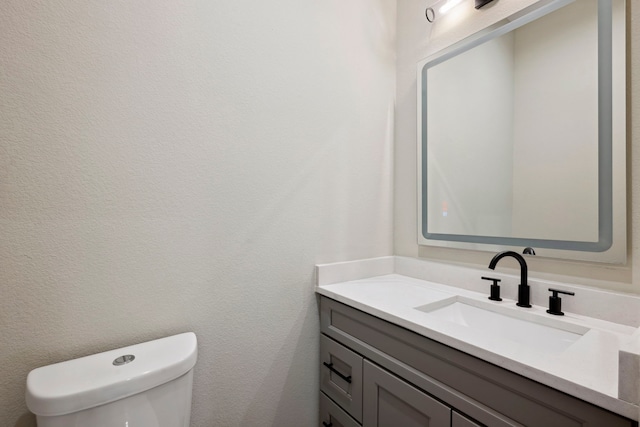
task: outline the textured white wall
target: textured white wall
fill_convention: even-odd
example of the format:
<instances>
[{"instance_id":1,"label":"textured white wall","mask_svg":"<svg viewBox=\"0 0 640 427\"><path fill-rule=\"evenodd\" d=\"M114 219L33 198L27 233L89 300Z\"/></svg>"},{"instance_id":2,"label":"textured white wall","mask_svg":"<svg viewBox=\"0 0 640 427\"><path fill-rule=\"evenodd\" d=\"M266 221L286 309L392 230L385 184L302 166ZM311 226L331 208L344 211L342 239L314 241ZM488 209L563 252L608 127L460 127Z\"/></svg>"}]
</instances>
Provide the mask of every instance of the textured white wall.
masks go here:
<instances>
[{"instance_id":1,"label":"textured white wall","mask_svg":"<svg viewBox=\"0 0 640 427\"><path fill-rule=\"evenodd\" d=\"M459 11L436 26L429 26L424 17L425 3L420 0L405 0L398 2L397 84L395 139L394 224L394 251L396 255L413 256L477 266L487 266L493 254L487 252L471 251L432 247L419 247L417 243L416 170L416 66L417 62L442 48L498 21L514 12L534 3L536 0L497 0L477 12L473 7L473 2L466 2L461 5ZM634 146L640 145L640 49L640 6L636 1L627 0L627 18L629 35L627 39L628 81L627 89L628 97L628 183L628 260L625 266L602 265L582 262L534 259L528 261L530 274L543 278L562 280L636 293L640 293L640 215L633 213L640 212L640 151L634 150Z\"/></svg>"},{"instance_id":2,"label":"textured white wall","mask_svg":"<svg viewBox=\"0 0 640 427\"><path fill-rule=\"evenodd\" d=\"M0 426L33 426L24 403L24 381L30 368L193 329L199 337L199 359L195 374L192 426L303 426L317 423L317 311L313 287L313 264L392 254L392 152L395 85L395 0L307 1L158 1L114 2L69 0L35 1L5 0L0 5L0 315Z\"/></svg>"}]
</instances>

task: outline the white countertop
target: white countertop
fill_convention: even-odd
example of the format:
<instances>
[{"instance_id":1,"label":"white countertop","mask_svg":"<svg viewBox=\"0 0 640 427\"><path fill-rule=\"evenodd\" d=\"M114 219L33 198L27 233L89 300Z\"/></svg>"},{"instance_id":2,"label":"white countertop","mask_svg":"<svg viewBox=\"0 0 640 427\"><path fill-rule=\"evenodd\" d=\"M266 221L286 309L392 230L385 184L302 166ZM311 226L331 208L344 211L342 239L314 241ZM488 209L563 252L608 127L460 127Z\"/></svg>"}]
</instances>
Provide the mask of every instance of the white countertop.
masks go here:
<instances>
[{"instance_id":1,"label":"white countertop","mask_svg":"<svg viewBox=\"0 0 640 427\"><path fill-rule=\"evenodd\" d=\"M517 307L514 300L505 298L500 302L488 301L488 283L486 293L479 292L394 273L353 280L353 268L349 269L346 281L334 283L322 283L338 280L340 274L336 275L334 269L320 278L320 265L316 293L323 295L509 370L634 420L639 420L639 404L619 399L619 350L636 349L640 336L639 328L598 319L565 311L565 316L552 316L546 313L547 307L534 305L531 309ZM554 354L541 349L525 347L514 341L496 337L489 331L484 331L437 318L415 308L453 298L457 296L495 305L497 310L508 314L512 312L516 317L524 315L548 323L562 324L569 330L584 327L589 329L582 337L562 351ZM637 367L625 366L625 380L634 382L630 388L637 387L639 362ZM385 268L373 268L377 273L386 272ZM330 272L333 280L325 280Z\"/></svg>"}]
</instances>

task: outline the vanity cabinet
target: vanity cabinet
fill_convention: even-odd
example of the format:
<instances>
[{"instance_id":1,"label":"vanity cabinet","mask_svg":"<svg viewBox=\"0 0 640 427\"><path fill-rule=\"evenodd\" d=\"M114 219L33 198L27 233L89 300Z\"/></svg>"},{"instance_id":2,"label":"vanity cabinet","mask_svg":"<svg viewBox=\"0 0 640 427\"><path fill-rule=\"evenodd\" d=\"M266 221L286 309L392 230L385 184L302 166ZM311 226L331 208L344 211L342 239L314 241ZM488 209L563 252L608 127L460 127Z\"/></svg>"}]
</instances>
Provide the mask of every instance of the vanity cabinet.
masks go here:
<instances>
[{"instance_id":1,"label":"vanity cabinet","mask_svg":"<svg viewBox=\"0 0 640 427\"><path fill-rule=\"evenodd\" d=\"M368 426L397 426L410 427L433 426L448 426L451 422L451 409L447 406L406 382L366 360L364 366L364 391L365 411L363 425Z\"/></svg>"},{"instance_id":2,"label":"vanity cabinet","mask_svg":"<svg viewBox=\"0 0 640 427\"><path fill-rule=\"evenodd\" d=\"M321 368L320 426L408 427L415 426L448 427L506 426L549 427L579 426L584 427L638 427L635 422L442 344L328 298L321 297Z\"/></svg>"},{"instance_id":3,"label":"vanity cabinet","mask_svg":"<svg viewBox=\"0 0 640 427\"><path fill-rule=\"evenodd\" d=\"M321 340L321 375L320 420L322 427L356 427L363 426L416 427L436 426L468 427L481 426L455 412L449 407L428 394L323 334Z\"/></svg>"}]
</instances>

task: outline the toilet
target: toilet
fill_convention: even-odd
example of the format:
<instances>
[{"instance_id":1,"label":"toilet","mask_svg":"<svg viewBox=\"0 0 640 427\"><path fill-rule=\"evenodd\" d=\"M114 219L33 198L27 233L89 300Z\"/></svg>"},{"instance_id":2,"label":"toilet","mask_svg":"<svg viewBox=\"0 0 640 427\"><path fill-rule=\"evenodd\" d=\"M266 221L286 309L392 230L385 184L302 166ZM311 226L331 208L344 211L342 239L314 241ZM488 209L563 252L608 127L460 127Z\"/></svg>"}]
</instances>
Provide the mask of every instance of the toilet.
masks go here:
<instances>
[{"instance_id":1,"label":"toilet","mask_svg":"<svg viewBox=\"0 0 640 427\"><path fill-rule=\"evenodd\" d=\"M189 332L34 369L27 378L26 402L29 409L36 415L38 427L189 427L193 378L193 371L197 358L197 340L194 333Z\"/></svg>"}]
</instances>

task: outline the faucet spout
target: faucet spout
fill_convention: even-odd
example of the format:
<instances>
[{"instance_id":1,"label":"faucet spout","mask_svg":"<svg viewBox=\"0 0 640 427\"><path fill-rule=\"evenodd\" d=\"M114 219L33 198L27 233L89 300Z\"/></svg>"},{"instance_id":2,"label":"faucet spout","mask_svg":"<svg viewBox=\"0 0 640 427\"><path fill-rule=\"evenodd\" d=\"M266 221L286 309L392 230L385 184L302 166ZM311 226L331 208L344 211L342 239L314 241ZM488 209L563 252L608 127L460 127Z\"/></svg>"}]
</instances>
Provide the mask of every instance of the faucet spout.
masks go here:
<instances>
[{"instance_id":1,"label":"faucet spout","mask_svg":"<svg viewBox=\"0 0 640 427\"><path fill-rule=\"evenodd\" d=\"M530 300L530 291L527 280L528 272L528 268L525 259L518 253L514 251L504 251L495 255L490 262L488 268L494 270L498 262L505 257L512 257L516 259L520 265L521 273L521 280L518 289L518 300L517 305L521 307L531 307Z\"/></svg>"}]
</instances>

